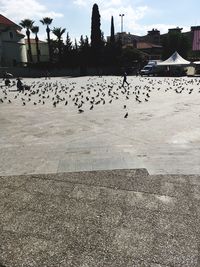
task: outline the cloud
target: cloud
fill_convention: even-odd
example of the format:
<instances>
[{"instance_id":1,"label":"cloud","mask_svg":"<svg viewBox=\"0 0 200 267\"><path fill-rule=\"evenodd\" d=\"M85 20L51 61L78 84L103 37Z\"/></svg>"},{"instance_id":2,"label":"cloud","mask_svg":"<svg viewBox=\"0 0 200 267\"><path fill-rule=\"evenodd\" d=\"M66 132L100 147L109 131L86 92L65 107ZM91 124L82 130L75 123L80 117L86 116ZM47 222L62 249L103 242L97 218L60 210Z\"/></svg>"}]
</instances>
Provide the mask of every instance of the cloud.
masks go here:
<instances>
[{"instance_id":1,"label":"cloud","mask_svg":"<svg viewBox=\"0 0 200 267\"><path fill-rule=\"evenodd\" d=\"M38 0L0 0L0 13L13 20L14 21L18 22L23 19L28 18L33 19L34 21L35 18L40 19L44 17L49 17L54 18L63 16L63 14L54 12L55 11L49 11L46 6L41 4Z\"/></svg>"},{"instance_id":2,"label":"cloud","mask_svg":"<svg viewBox=\"0 0 200 267\"><path fill-rule=\"evenodd\" d=\"M115 24L116 28L119 29L121 28L121 19L118 14L125 14L124 19L124 29L127 31L133 32L134 31L134 27L136 24L138 29L138 21L144 18L147 13L149 12L150 8L146 5L141 5L141 1L123 0L109 0L111 1L105 0L96 0L96 2L99 6L102 22L109 22L110 24L111 16L114 16ZM91 9L92 5L94 4L94 0L72 0L74 4L80 7L80 8L85 7L83 8Z\"/></svg>"},{"instance_id":3,"label":"cloud","mask_svg":"<svg viewBox=\"0 0 200 267\"><path fill-rule=\"evenodd\" d=\"M87 1L85 0L75 0L72 2L76 5L81 6L79 7L83 6L87 6Z\"/></svg>"},{"instance_id":4,"label":"cloud","mask_svg":"<svg viewBox=\"0 0 200 267\"><path fill-rule=\"evenodd\" d=\"M146 15L148 11L148 7L146 6L141 6L134 8L130 5L129 5L125 7L124 6L120 6L116 8L112 7L104 9L101 11L102 19L106 21L110 21L112 15L114 17L116 29L120 29L121 27L121 19L119 15L119 14L123 14L125 15L123 18L123 29L126 31L135 32L135 28L137 25L137 29L139 25L138 22L138 21L142 19Z\"/></svg>"},{"instance_id":5,"label":"cloud","mask_svg":"<svg viewBox=\"0 0 200 267\"><path fill-rule=\"evenodd\" d=\"M110 25L111 16L114 16L115 30L116 32L121 31L121 19L119 14L124 14L123 21L123 30L131 33L137 35L146 35L149 30L154 29L158 29L162 33L167 33L169 28L174 28L178 25L160 23L154 24L145 25L145 18L150 15L152 16L156 11L149 6L145 4L143 0L109 0L111 1L105 0L97 0L95 1L99 6L102 22ZM94 4L94 0L72 0L73 3L81 8L90 9L90 11L93 4ZM183 26L183 31L188 31L189 27Z\"/></svg>"}]
</instances>

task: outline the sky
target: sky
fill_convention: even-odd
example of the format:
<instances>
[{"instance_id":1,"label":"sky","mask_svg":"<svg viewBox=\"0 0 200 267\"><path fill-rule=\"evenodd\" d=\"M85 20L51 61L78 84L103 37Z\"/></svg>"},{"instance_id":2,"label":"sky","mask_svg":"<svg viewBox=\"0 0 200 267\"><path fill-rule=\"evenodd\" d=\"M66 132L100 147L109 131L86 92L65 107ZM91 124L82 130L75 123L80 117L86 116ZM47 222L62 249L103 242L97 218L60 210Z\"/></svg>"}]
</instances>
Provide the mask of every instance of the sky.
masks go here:
<instances>
[{"instance_id":1,"label":"sky","mask_svg":"<svg viewBox=\"0 0 200 267\"><path fill-rule=\"evenodd\" d=\"M40 27L39 37L42 41L46 39L45 27L39 21L44 17L50 17L54 19L50 28L57 27L66 28L66 33L68 32L72 40L76 38L78 42L81 35L85 36L86 34L90 39L91 19L92 7L94 3L98 4L101 17L101 29L103 32L105 37L110 35L110 26L111 16L114 17L115 32L121 32L121 19L119 14L124 14L123 21L123 30L132 34L139 35L146 35L147 31L156 28L162 33L166 33L169 28L178 27L176 26L183 28L183 31L188 31L190 27L200 25L200 18L199 14L200 8L200 0L127 0L46 0L0 0L0 13L18 24L23 19L29 18L36 22L33 24ZM65 33L63 39L67 38Z\"/></svg>"}]
</instances>

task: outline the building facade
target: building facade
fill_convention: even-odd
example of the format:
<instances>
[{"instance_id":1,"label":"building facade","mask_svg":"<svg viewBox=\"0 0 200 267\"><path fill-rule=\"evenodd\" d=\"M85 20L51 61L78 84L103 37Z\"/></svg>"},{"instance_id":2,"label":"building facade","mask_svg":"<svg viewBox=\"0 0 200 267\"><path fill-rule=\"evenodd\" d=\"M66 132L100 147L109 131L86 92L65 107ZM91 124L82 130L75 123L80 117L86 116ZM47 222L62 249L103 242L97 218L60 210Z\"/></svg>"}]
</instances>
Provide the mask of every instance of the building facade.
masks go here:
<instances>
[{"instance_id":1,"label":"building facade","mask_svg":"<svg viewBox=\"0 0 200 267\"><path fill-rule=\"evenodd\" d=\"M49 54L48 43L40 40L38 40L39 54L40 63L41 62L49 62ZM36 43L35 39L30 38L32 39L30 39L31 46L31 50L33 59L33 63L37 63L38 62L37 57L37 52ZM28 41L29 40L25 39L26 47L27 52L28 50Z\"/></svg>"},{"instance_id":2,"label":"building facade","mask_svg":"<svg viewBox=\"0 0 200 267\"><path fill-rule=\"evenodd\" d=\"M24 34L21 33L22 28L7 18L0 14L0 67L4 67L21 66L25 63L27 62L26 46L25 45Z\"/></svg>"}]
</instances>

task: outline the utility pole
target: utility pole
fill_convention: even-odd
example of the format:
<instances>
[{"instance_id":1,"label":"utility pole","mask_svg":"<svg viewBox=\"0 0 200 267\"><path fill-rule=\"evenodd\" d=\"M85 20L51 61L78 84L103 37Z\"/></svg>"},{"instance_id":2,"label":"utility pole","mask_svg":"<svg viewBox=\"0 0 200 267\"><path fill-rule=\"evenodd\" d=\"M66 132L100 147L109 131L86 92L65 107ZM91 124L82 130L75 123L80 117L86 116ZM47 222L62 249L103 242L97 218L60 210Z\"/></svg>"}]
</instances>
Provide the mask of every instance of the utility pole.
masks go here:
<instances>
[{"instance_id":1,"label":"utility pole","mask_svg":"<svg viewBox=\"0 0 200 267\"><path fill-rule=\"evenodd\" d=\"M123 31L123 20L124 14L119 14L119 15L121 18L121 34Z\"/></svg>"}]
</instances>

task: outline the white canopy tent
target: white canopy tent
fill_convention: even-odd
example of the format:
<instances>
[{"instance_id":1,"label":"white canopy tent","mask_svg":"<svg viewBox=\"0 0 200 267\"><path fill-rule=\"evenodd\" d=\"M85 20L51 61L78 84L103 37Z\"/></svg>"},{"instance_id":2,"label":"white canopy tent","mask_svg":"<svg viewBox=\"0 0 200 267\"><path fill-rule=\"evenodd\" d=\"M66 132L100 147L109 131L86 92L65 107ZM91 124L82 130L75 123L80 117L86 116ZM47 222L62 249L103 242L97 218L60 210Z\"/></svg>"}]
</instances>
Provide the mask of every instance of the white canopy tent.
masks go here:
<instances>
[{"instance_id":1,"label":"white canopy tent","mask_svg":"<svg viewBox=\"0 0 200 267\"><path fill-rule=\"evenodd\" d=\"M157 64L159 66L171 66L180 65L178 66L183 65L189 65L190 63L190 62L186 60L179 55L177 51L175 52L174 53L174 54L166 60L162 62Z\"/></svg>"}]
</instances>

